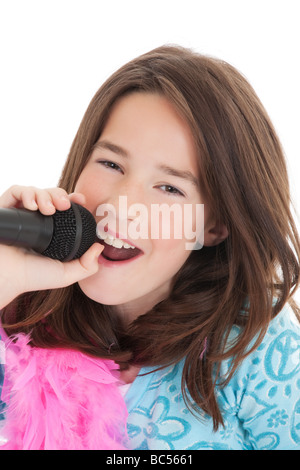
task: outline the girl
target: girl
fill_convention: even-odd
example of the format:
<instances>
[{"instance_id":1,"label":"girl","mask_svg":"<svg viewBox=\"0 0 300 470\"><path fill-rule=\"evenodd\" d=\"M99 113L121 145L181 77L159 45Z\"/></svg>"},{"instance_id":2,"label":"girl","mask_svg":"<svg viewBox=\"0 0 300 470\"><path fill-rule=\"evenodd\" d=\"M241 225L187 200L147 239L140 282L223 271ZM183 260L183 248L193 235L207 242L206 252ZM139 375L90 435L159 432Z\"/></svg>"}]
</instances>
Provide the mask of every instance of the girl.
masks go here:
<instances>
[{"instance_id":1,"label":"girl","mask_svg":"<svg viewBox=\"0 0 300 470\"><path fill-rule=\"evenodd\" d=\"M47 190L19 187L10 188L0 199L1 207L21 206L47 215L68 208L71 199L83 205L97 218L99 240L78 260L62 263L12 247L1 246L1 303L6 355L3 440L9 448L96 448L159 449L300 449L300 342L299 311L292 299L299 282L300 244L290 208L290 196L284 156L273 126L257 96L243 76L227 63L178 47L165 46L138 57L113 74L94 96L83 118L59 182L59 188ZM122 210L119 197L126 197L127 205L142 204L148 215L155 204L193 208L193 225L197 206L204 203L203 249L186 249L187 236L176 237L174 220L168 238L150 236L154 221L147 219L148 237L128 237L129 228L145 222L137 213ZM73 434L65 436L67 427L50 405L54 400L67 422L79 399L84 410L73 424ZM76 367L77 361L95 365L91 376L104 378L98 389L93 388L87 376L77 385L82 369ZM58 377L61 365L74 379L74 394L70 389L67 400ZM115 208L114 216L117 229L105 232L104 214L97 210L104 205ZM26 386L41 404L42 419L35 425ZM55 441L50 432L55 427L61 428L62 440ZM35 388L28 377L34 363L34 377L40 377ZM114 418L120 415L127 421L127 432L122 428L124 420L113 426ZM77 390L82 387L89 391L86 404ZM27 422L13 426L26 411ZM112 418L103 413L102 402ZM120 231L126 221L128 233ZM123 412L122 394L127 408ZM15 430L23 426L22 436Z\"/></svg>"}]
</instances>

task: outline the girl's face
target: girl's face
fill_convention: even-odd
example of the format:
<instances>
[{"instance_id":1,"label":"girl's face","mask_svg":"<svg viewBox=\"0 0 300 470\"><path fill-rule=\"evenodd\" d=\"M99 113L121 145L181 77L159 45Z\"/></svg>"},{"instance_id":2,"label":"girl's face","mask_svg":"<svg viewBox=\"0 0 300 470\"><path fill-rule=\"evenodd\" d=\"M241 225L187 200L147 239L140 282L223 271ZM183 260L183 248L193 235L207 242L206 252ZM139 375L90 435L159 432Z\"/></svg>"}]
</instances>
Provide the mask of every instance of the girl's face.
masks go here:
<instances>
[{"instance_id":1,"label":"girl's face","mask_svg":"<svg viewBox=\"0 0 300 470\"><path fill-rule=\"evenodd\" d=\"M197 157L190 129L166 98L154 94L134 93L121 98L114 106L100 138L93 150L90 158L79 178L75 190L84 194L86 198L86 206L96 217L100 236L105 237L104 229L109 215L98 209L105 205L116 210L110 210L108 227L111 237L118 238L139 249L127 248L119 249L108 244L99 258L99 271L94 275L78 283L83 291L90 298L100 303L118 306L119 312L124 312L132 318L143 313L168 296L173 278L188 258L190 251L186 249L187 238L175 236L175 218L170 218L170 236L162 235L161 228L158 236L150 237L159 220L150 214L154 206L164 204L167 208L175 204L184 214L184 205L188 204L195 209L197 204L203 204L197 183ZM128 208L137 203L143 209L138 212ZM126 260L115 260L123 257L128 258L130 254L135 256ZM120 205L120 195L124 203ZM142 238L136 239L139 232Z\"/></svg>"}]
</instances>

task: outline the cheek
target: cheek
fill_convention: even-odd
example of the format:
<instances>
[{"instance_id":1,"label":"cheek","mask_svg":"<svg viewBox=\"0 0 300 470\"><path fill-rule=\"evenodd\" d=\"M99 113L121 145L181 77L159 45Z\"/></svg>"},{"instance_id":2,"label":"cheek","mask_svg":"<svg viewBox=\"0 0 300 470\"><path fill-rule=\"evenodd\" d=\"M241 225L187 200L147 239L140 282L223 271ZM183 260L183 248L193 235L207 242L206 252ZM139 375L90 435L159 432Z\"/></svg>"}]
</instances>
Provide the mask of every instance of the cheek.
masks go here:
<instances>
[{"instance_id":1,"label":"cheek","mask_svg":"<svg viewBox=\"0 0 300 470\"><path fill-rule=\"evenodd\" d=\"M94 187L95 183L93 180L93 176L89 174L91 173L84 170L83 171L76 183L75 190L73 191L83 193L87 198L90 193L91 193L91 189Z\"/></svg>"},{"instance_id":2,"label":"cheek","mask_svg":"<svg viewBox=\"0 0 300 470\"><path fill-rule=\"evenodd\" d=\"M166 209L159 209L160 212L158 217L156 211L151 212L151 234L152 238L158 238L163 241L170 240L170 249L179 247L181 239L185 241L184 246L185 250L191 250L196 240L203 241L204 225L204 205L200 201L195 203L179 204L174 204Z\"/></svg>"},{"instance_id":3,"label":"cheek","mask_svg":"<svg viewBox=\"0 0 300 470\"><path fill-rule=\"evenodd\" d=\"M144 260L141 259L141 264L132 279L135 279L135 289L138 285L138 289L144 288L144 294L161 290L163 293L168 293L173 279L174 277L183 265L189 256L189 252L184 249L184 240L152 240L151 244L152 246L151 252L148 256L146 255Z\"/></svg>"},{"instance_id":4,"label":"cheek","mask_svg":"<svg viewBox=\"0 0 300 470\"><path fill-rule=\"evenodd\" d=\"M160 240L152 241L153 245L153 259L156 263L157 269L169 275L169 277L174 276L179 270L185 262L190 255L190 251L186 249L186 241L181 239L180 240L174 239L170 239L168 240Z\"/></svg>"},{"instance_id":5,"label":"cheek","mask_svg":"<svg viewBox=\"0 0 300 470\"><path fill-rule=\"evenodd\" d=\"M74 191L81 193L85 196L86 200L86 206L90 211L94 213L96 209L103 199L106 193L106 189L104 185L99 183L99 178L93 172L89 171L83 171L76 184Z\"/></svg>"}]
</instances>

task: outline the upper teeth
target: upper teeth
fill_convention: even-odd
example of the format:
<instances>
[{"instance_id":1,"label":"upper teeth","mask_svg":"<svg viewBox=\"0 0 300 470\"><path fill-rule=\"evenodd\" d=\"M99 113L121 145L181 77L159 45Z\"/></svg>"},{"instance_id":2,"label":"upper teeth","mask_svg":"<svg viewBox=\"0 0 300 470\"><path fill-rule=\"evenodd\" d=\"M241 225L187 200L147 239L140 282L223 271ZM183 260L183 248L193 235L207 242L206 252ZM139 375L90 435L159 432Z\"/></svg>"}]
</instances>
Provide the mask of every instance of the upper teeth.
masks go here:
<instances>
[{"instance_id":1,"label":"upper teeth","mask_svg":"<svg viewBox=\"0 0 300 470\"><path fill-rule=\"evenodd\" d=\"M97 236L101 239L107 244L112 246L116 248L124 248L128 249L130 248L135 249L135 247L128 243L123 241L124 240L114 238L114 237L106 232L97 230Z\"/></svg>"}]
</instances>

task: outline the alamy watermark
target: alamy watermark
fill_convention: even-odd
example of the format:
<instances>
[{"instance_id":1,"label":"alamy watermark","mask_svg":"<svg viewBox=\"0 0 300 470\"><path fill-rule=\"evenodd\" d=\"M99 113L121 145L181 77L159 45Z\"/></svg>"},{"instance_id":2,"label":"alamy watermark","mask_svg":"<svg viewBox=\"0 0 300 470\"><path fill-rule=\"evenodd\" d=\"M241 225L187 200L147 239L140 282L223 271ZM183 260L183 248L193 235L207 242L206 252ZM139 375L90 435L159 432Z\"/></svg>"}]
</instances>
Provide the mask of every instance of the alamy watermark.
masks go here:
<instances>
[{"instance_id":1,"label":"alamy watermark","mask_svg":"<svg viewBox=\"0 0 300 470\"><path fill-rule=\"evenodd\" d=\"M96 216L101 218L97 225L97 235L101 238L102 231L107 231L111 233L120 234L120 238L128 238L132 240L145 239L186 239L185 248L188 250L198 250L203 247L204 237L204 204L151 204L150 208L143 204L138 203L132 204L128 207L127 200L127 196L119 196L119 202L118 211L114 205L105 203L98 206Z\"/></svg>"}]
</instances>

